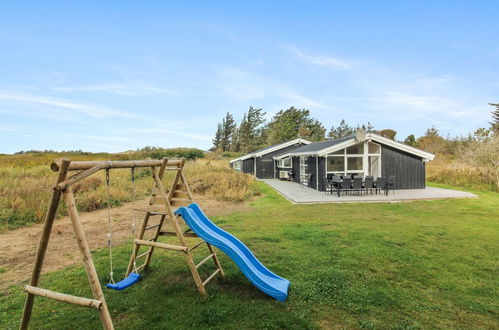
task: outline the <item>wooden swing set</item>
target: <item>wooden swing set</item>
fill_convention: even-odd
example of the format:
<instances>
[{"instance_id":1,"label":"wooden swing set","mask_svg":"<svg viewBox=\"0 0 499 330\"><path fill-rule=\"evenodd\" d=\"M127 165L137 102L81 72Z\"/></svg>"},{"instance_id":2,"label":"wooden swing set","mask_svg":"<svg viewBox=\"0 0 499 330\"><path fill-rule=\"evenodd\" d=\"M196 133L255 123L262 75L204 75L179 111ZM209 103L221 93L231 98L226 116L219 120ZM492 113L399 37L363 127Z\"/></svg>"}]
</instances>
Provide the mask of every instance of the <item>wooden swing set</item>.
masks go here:
<instances>
[{"instance_id":1,"label":"wooden swing set","mask_svg":"<svg viewBox=\"0 0 499 330\"><path fill-rule=\"evenodd\" d=\"M218 274L224 276L223 270L214 249L209 243L201 241L192 246L188 246L186 237L199 237L189 230L183 230L181 224L182 219L174 215L173 207L190 205L193 201L192 194L183 172L185 159L142 160L116 161L78 161L72 162L66 158L51 164L51 169L58 173L45 219L30 283L24 287L27 294L20 329L27 329L32 312L35 296L41 296L63 302L96 309L99 311L102 324L104 329L115 329L103 293L81 221L76 206L73 190L74 184L102 170L106 171L107 190L109 195L109 170L128 168L132 170L132 186L135 178L134 173L135 168L150 168L154 184L148 206L144 211L145 215L137 236L134 240L134 245L125 276L127 278L143 269L149 266L155 247L183 253L193 277L198 290L202 295L206 295L205 285ZM93 295L93 299L75 296L45 289L38 287L40 280L43 263L54 221L61 198L65 201L83 263ZM198 268L211 259L217 268L204 282L199 275ZM205 243L210 254L196 265L193 259L192 251ZM175 171L170 190L166 191L162 181L165 171ZM108 287L114 287L111 249L112 245L111 239L112 231L108 232L108 244L110 251L110 274L111 282ZM176 245L158 242L159 236L176 236L180 244ZM161 230L169 223L173 226L173 231L165 231ZM145 258L143 264L137 267L136 260ZM111 220L109 210L110 204L108 200L108 220L111 227ZM79 171L75 174L68 177L70 171ZM148 238L143 236L152 231L152 236ZM146 252L140 252L141 248L145 248ZM132 227L132 234L134 226L134 221Z\"/></svg>"}]
</instances>

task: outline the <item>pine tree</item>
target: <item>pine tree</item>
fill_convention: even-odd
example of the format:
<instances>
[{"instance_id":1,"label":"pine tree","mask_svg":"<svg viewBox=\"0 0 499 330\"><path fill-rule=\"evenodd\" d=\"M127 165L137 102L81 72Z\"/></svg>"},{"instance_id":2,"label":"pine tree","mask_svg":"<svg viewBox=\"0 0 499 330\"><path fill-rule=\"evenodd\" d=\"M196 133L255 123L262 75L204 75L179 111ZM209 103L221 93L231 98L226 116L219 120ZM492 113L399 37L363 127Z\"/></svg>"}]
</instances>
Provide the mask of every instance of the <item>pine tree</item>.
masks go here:
<instances>
[{"instance_id":1,"label":"pine tree","mask_svg":"<svg viewBox=\"0 0 499 330\"><path fill-rule=\"evenodd\" d=\"M276 144L288 141L299 137L316 141L324 139L325 130L322 124L317 120L310 116L310 111L305 109L298 109L294 107L290 107L289 109L281 110L275 115L267 126L268 132L268 144Z\"/></svg>"},{"instance_id":2,"label":"pine tree","mask_svg":"<svg viewBox=\"0 0 499 330\"><path fill-rule=\"evenodd\" d=\"M404 141L404 143L410 146L416 147L417 144L415 135L413 134L409 134Z\"/></svg>"},{"instance_id":3,"label":"pine tree","mask_svg":"<svg viewBox=\"0 0 499 330\"><path fill-rule=\"evenodd\" d=\"M222 122L221 127L221 134L219 146L219 149L223 151L229 151L233 134L235 130L236 126L236 124L232 115L228 112L227 113Z\"/></svg>"},{"instance_id":4,"label":"pine tree","mask_svg":"<svg viewBox=\"0 0 499 330\"><path fill-rule=\"evenodd\" d=\"M220 149L220 146L222 134L222 124L220 123L219 122L215 136L212 140L213 146L211 150L213 150L215 151Z\"/></svg>"},{"instance_id":5,"label":"pine tree","mask_svg":"<svg viewBox=\"0 0 499 330\"><path fill-rule=\"evenodd\" d=\"M328 134L328 138L332 139L336 139L344 137L351 135L353 135L355 131L355 129L349 125L348 125L344 119L342 119L339 126L335 128L336 127L332 126Z\"/></svg>"}]
</instances>

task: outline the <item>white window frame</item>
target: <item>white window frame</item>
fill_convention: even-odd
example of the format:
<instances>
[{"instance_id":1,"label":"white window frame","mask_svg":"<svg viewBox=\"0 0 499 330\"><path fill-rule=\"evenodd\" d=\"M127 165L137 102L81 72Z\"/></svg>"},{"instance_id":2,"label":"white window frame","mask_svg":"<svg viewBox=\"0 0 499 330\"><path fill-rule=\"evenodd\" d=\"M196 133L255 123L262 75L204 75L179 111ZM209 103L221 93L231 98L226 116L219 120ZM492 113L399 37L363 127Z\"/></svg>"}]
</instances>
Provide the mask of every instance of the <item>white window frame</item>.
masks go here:
<instances>
[{"instance_id":1,"label":"white window frame","mask_svg":"<svg viewBox=\"0 0 499 330\"><path fill-rule=\"evenodd\" d=\"M307 182L308 178L308 156L300 156L299 159L300 182Z\"/></svg>"},{"instance_id":2,"label":"white window frame","mask_svg":"<svg viewBox=\"0 0 499 330\"><path fill-rule=\"evenodd\" d=\"M379 161L378 172L375 176L381 176L381 145L369 140L364 140L364 154L346 154L347 147L342 148L344 154L337 153L335 154L331 153L325 156L326 159L325 164L325 171L326 175L329 174L343 175L354 174L363 174L363 176L369 175L368 174L369 167L368 162L368 156L379 156ZM328 171L327 167L328 163L328 157L344 157L344 167L343 171ZM348 170L348 157L362 157L363 160L362 165L362 170ZM369 153L368 146L368 142L375 144L379 146L379 153Z\"/></svg>"},{"instance_id":3,"label":"white window frame","mask_svg":"<svg viewBox=\"0 0 499 330\"><path fill-rule=\"evenodd\" d=\"M241 165L242 161L237 161L233 163L233 166L234 170L241 172Z\"/></svg>"},{"instance_id":4,"label":"white window frame","mask_svg":"<svg viewBox=\"0 0 499 330\"><path fill-rule=\"evenodd\" d=\"M278 167L281 168L292 168L292 158L290 157L284 157L286 158L279 159L278 162ZM285 166L284 163L285 160L289 160L289 166Z\"/></svg>"}]
</instances>

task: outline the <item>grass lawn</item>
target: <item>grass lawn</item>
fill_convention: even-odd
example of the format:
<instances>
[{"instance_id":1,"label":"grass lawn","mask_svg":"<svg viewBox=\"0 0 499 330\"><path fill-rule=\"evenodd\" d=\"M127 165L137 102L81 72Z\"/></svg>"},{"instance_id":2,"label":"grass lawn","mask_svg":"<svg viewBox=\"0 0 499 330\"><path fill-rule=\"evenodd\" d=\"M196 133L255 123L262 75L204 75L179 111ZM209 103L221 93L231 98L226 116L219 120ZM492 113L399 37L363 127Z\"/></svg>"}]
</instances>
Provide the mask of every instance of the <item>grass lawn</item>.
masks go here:
<instances>
[{"instance_id":1,"label":"grass lawn","mask_svg":"<svg viewBox=\"0 0 499 330\"><path fill-rule=\"evenodd\" d=\"M278 303L254 288L225 255L220 254L227 278L208 284L209 298L203 299L198 294L183 257L173 252L158 251L148 271L141 282L123 292L106 291L106 296L116 328L136 329L229 328L299 329L310 328L383 328L404 329L427 328L498 328L499 294L498 256L499 252L499 193L479 192L480 199L427 201L402 203L292 205L264 184L260 183L263 196L253 202L251 211L214 218L216 223L244 241L262 262L275 272L291 281L290 295L286 303ZM96 310L58 303L42 298L37 298L31 324L33 328L94 329L101 325ZM41 287L91 297L82 267L72 267L44 277ZM0 328L17 329L25 296L21 287L12 287L9 294L0 297ZM103 286L108 271L106 250L93 253ZM115 264L119 265L118 273L123 273L132 245L115 248ZM198 260L204 257L198 252Z\"/></svg>"}]
</instances>

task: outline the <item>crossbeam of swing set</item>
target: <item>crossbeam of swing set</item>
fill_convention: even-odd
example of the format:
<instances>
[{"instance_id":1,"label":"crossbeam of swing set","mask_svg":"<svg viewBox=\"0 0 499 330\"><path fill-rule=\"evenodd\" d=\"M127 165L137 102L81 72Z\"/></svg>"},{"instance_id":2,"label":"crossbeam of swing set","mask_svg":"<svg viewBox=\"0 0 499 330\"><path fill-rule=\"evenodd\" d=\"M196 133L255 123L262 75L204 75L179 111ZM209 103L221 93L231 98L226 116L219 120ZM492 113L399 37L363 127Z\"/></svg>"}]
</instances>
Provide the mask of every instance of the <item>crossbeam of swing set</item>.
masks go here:
<instances>
[{"instance_id":1,"label":"crossbeam of swing set","mask_svg":"<svg viewBox=\"0 0 499 330\"><path fill-rule=\"evenodd\" d=\"M99 169L126 168L135 168L163 166L163 160L127 160L123 161L77 161L71 162L67 171L87 170L96 166L99 165L102 167ZM168 159L166 165L167 166L176 166L172 168L166 168L166 170L177 170L182 160L178 159ZM50 166L52 171L56 172L60 169L62 160L56 160Z\"/></svg>"}]
</instances>

